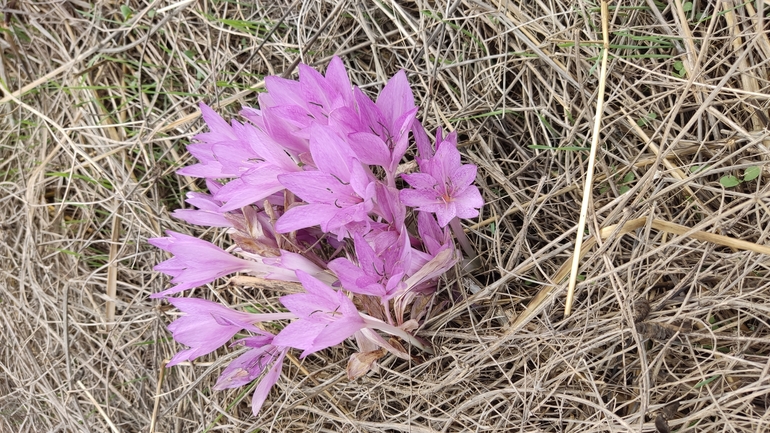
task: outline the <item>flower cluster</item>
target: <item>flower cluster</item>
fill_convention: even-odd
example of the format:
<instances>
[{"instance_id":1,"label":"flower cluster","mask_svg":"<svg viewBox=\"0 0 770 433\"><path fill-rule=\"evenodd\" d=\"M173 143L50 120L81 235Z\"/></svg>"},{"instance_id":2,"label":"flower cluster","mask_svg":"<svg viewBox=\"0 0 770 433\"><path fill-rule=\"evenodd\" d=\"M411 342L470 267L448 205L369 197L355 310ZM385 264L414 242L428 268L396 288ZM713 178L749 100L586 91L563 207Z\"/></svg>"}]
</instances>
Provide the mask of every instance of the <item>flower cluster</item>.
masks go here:
<instances>
[{"instance_id":1,"label":"flower cluster","mask_svg":"<svg viewBox=\"0 0 770 433\"><path fill-rule=\"evenodd\" d=\"M259 95L259 109L245 108L240 113L247 122L227 122L206 105L200 107L209 131L198 135L188 149L200 162L180 169L179 174L205 179L210 194L190 192L186 201L198 209L176 210L173 215L191 224L227 228L234 245L226 251L202 239L169 231L168 237L149 239L151 244L175 255L154 268L173 277L173 286L152 296L163 298L237 272L268 279L299 282L305 291L279 298L286 312L259 314L237 311L208 300L170 297L168 301L185 314L168 326L175 340L189 347L175 355L168 366L213 352L240 334L236 343L248 349L227 366L214 388L238 387L260 378L251 406L256 415L279 376L284 358L290 348L302 350L301 358L354 337L360 351L351 357L347 373L352 379L367 373L387 351L407 360L409 355L400 340L427 351L432 350L413 334L425 314L439 277L460 259L450 228L464 245L469 245L457 219L476 217L484 202L474 182L477 166L461 163L456 134L437 132L434 144L416 118L418 109L403 70L390 79L375 102L350 83L340 58L333 58L324 76L307 65L301 65L298 82L273 76L265 78L266 92ZM416 144L416 165L404 161L410 143ZM267 331L261 324L278 320L277 335Z\"/></svg>"}]
</instances>

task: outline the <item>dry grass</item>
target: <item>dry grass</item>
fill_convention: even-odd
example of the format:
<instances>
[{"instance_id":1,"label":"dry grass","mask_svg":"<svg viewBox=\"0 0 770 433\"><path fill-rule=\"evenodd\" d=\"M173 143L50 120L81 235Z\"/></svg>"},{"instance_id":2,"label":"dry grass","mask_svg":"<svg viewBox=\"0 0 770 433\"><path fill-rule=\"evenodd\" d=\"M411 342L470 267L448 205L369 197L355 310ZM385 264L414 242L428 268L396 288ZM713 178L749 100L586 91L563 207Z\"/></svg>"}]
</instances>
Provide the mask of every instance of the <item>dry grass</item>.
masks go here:
<instances>
[{"instance_id":1,"label":"dry grass","mask_svg":"<svg viewBox=\"0 0 770 433\"><path fill-rule=\"evenodd\" d=\"M609 55L587 224L572 314L564 318L565 296L588 162L601 78L602 18L598 5L585 0L412 2L292 1L244 2L217 0L186 2L101 2L95 8L82 1L8 1L3 8L0 173L0 432L101 432L285 431L372 432L538 431L553 432L657 431L653 420L666 412L671 431L770 431L770 271L766 245L770 244L769 44L767 5L734 1L613 1L609 10ZM440 348L435 356L409 363L388 358L380 372L349 383L343 372L351 347L328 350L288 367L259 417L253 418L241 391L210 392L221 366L215 362L176 367L161 374L163 361L179 349L164 329L175 313L147 297L167 284L151 267L164 257L145 242L166 229L189 232L196 230L168 217L195 185L173 171L191 160L184 147L201 126L195 106L202 99L228 114L254 101L263 75L295 73L298 60L322 67L334 53L343 57L355 83L374 93L399 68L407 70L426 125L458 130L466 158L479 166L478 180L488 203L478 221L468 222L471 237L484 260L476 270L447 281L437 296L452 302L428 321L420 333ZM195 293L235 304L276 302L279 291L222 285ZM632 304L644 297L653 311L634 328ZM194 232L216 240L221 231Z\"/></svg>"}]
</instances>

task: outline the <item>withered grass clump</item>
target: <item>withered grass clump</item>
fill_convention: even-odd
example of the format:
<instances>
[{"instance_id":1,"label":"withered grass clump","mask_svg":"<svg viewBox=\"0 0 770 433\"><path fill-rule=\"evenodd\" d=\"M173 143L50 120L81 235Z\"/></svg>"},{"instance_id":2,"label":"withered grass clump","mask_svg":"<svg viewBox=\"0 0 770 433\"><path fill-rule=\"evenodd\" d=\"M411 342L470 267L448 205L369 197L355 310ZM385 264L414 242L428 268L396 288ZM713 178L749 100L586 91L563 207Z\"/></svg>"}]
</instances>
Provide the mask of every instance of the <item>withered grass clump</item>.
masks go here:
<instances>
[{"instance_id":1,"label":"withered grass clump","mask_svg":"<svg viewBox=\"0 0 770 433\"><path fill-rule=\"evenodd\" d=\"M604 16L598 4L585 1L515 2L494 0L475 2L241 2L216 0L200 2L49 2L7 1L2 9L0 189L0 432L160 432L245 431L306 432L711 431L753 432L770 430L770 355L770 160L767 7L761 2L612 2ZM163 364L179 349L164 328L176 311L148 297L168 283L151 268L165 257L145 242L169 229L190 233L189 225L168 217L199 184L173 173L191 160L184 147L201 127L196 106L202 100L229 116L243 104L254 104L265 74L294 74L299 61L321 67L335 54L343 58L355 84L375 91L400 68L407 71L426 128L458 130L463 155L479 167L478 182L488 204L467 228L481 259L448 275L420 335L434 344L437 355L405 361L385 357L379 371L351 382L344 378L349 349L328 350L289 366L257 419L250 416L247 391L211 392L221 366L206 360L164 371ZM239 306L271 306L291 288L240 279L198 289L197 294ZM571 314L565 317L566 295L582 201L588 200L583 246ZM598 144L589 196L583 193L593 141ZM607 26L607 67L602 67L604 20ZM223 231L193 232L216 241ZM596 113L601 86L603 110Z\"/></svg>"}]
</instances>

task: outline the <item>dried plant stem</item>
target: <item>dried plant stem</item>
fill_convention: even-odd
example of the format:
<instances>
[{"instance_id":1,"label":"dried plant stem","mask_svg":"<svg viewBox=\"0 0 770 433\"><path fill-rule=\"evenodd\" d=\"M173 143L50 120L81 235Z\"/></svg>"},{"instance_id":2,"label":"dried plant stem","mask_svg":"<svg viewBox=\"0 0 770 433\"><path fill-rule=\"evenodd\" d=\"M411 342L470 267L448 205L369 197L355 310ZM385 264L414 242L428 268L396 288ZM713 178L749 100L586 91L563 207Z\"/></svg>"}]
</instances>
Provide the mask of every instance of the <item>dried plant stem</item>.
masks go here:
<instances>
[{"instance_id":1,"label":"dried plant stem","mask_svg":"<svg viewBox=\"0 0 770 433\"><path fill-rule=\"evenodd\" d=\"M120 215L117 211L119 207L116 202L116 211L113 215L112 228L112 234L109 252L109 266L107 278L106 291L107 300L106 303L106 314L107 330L112 330L115 319L116 305L115 301L117 294L117 271L118 247L120 240Z\"/></svg>"},{"instance_id":2,"label":"dried plant stem","mask_svg":"<svg viewBox=\"0 0 770 433\"><path fill-rule=\"evenodd\" d=\"M98 412L114 433L119 433L118 429L112 421L104 411L100 404L96 400L93 396L83 384L81 381L77 381L77 385L81 388L86 395L89 400L94 406Z\"/></svg>"},{"instance_id":3,"label":"dried plant stem","mask_svg":"<svg viewBox=\"0 0 770 433\"><path fill-rule=\"evenodd\" d=\"M608 53L610 48L609 39L609 21L608 0L602 0L601 5L601 14L603 39L602 60L600 70L600 77L591 147L583 193L580 214L576 234L575 248L572 261L569 284L566 298L564 315L568 317L571 313L577 279L580 256L589 205L592 199L594 169L599 142L604 103L604 99L607 74Z\"/></svg>"}]
</instances>

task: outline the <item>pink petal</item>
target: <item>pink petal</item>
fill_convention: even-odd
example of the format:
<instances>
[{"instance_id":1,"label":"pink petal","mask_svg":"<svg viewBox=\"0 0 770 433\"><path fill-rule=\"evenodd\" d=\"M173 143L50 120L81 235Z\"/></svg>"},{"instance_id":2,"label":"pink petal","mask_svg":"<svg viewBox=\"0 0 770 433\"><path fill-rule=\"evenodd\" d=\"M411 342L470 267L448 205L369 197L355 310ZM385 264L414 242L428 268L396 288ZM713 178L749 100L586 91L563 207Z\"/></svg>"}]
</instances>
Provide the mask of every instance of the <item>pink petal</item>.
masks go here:
<instances>
[{"instance_id":1,"label":"pink petal","mask_svg":"<svg viewBox=\"0 0 770 433\"><path fill-rule=\"evenodd\" d=\"M360 121L364 131L373 133L382 137L387 137L387 127L388 122L379 107L357 87L354 90L354 97L358 108Z\"/></svg>"},{"instance_id":2,"label":"pink petal","mask_svg":"<svg viewBox=\"0 0 770 433\"><path fill-rule=\"evenodd\" d=\"M299 154L308 151L308 141L297 136L299 129L292 121L294 117L285 117L285 112L289 110L298 112L307 117L307 111L303 108L293 106L289 106L292 108L280 107L276 107L264 109L262 119L268 135L274 140L295 154Z\"/></svg>"},{"instance_id":3,"label":"pink petal","mask_svg":"<svg viewBox=\"0 0 770 433\"><path fill-rule=\"evenodd\" d=\"M265 78L265 85L270 95L280 95L281 100L280 105L295 105L306 108L306 101L303 94L302 86L299 82L282 78L277 76L269 76Z\"/></svg>"},{"instance_id":4,"label":"pink petal","mask_svg":"<svg viewBox=\"0 0 770 433\"><path fill-rule=\"evenodd\" d=\"M478 209L484 206L484 201L477 187L472 185L455 198L455 202L457 210L457 215L461 218L476 218L479 214Z\"/></svg>"},{"instance_id":5,"label":"pink petal","mask_svg":"<svg viewBox=\"0 0 770 433\"><path fill-rule=\"evenodd\" d=\"M335 176L344 182L348 182L350 178L351 164L354 154L346 142L328 127L315 124L311 126L310 151L314 162L317 168L324 172Z\"/></svg>"},{"instance_id":6,"label":"pink petal","mask_svg":"<svg viewBox=\"0 0 770 433\"><path fill-rule=\"evenodd\" d=\"M220 210L223 212L239 209L245 206L257 203L260 204L264 199L273 194L284 189L283 185L278 182L275 167L264 167L260 170L233 180L226 184L213 198L225 202ZM246 181L247 176L253 177L249 182Z\"/></svg>"},{"instance_id":7,"label":"pink petal","mask_svg":"<svg viewBox=\"0 0 770 433\"><path fill-rule=\"evenodd\" d=\"M390 132L394 134L393 141L390 164L387 168L393 173L403 157L409 145L409 132L413 123L414 123L418 109L416 107L410 110L394 121L394 127L399 129Z\"/></svg>"},{"instance_id":8,"label":"pink petal","mask_svg":"<svg viewBox=\"0 0 770 433\"><path fill-rule=\"evenodd\" d=\"M439 205L430 206L422 207L426 210L431 211L435 213L439 224L441 227L445 227L456 215L456 206L454 202L450 202L445 204Z\"/></svg>"},{"instance_id":9,"label":"pink petal","mask_svg":"<svg viewBox=\"0 0 770 433\"><path fill-rule=\"evenodd\" d=\"M437 192L431 189L405 189L400 191L400 196L401 200L405 205L413 207L421 207L443 203Z\"/></svg>"},{"instance_id":10,"label":"pink petal","mask_svg":"<svg viewBox=\"0 0 770 433\"><path fill-rule=\"evenodd\" d=\"M383 218L394 225L396 231L401 231L404 224L406 212L406 208L399 198L399 192L396 188L392 188L377 182L376 189L376 199L380 214Z\"/></svg>"},{"instance_id":11,"label":"pink petal","mask_svg":"<svg viewBox=\"0 0 770 433\"><path fill-rule=\"evenodd\" d=\"M204 120L211 131L208 133L204 133L208 141L212 138L219 138L229 140L237 140L236 136L233 134L231 126L217 113L204 103L201 103L199 106L203 120Z\"/></svg>"},{"instance_id":12,"label":"pink petal","mask_svg":"<svg viewBox=\"0 0 770 433\"><path fill-rule=\"evenodd\" d=\"M360 203L361 199L356 196L351 186L341 183L339 179L329 174L319 171L306 171L304 172L285 174L278 177L278 179L283 186L306 202L318 204L335 204L341 207Z\"/></svg>"},{"instance_id":13,"label":"pink petal","mask_svg":"<svg viewBox=\"0 0 770 433\"><path fill-rule=\"evenodd\" d=\"M258 385L256 386L252 401L252 411L255 416L258 414L266 399L270 391L270 390L277 381L280 376L284 358L287 352L286 350L283 350L268 372L262 379Z\"/></svg>"},{"instance_id":14,"label":"pink petal","mask_svg":"<svg viewBox=\"0 0 770 433\"><path fill-rule=\"evenodd\" d=\"M443 141L438 147L434 157L431 161L432 163L432 169L430 173L437 179L446 179L456 170L461 166L461 156L455 145L447 141Z\"/></svg>"},{"instance_id":15,"label":"pink petal","mask_svg":"<svg viewBox=\"0 0 770 433\"><path fill-rule=\"evenodd\" d=\"M325 120L328 115L333 109L342 104L343 99L339 96L337 92L326 80L320 73L311 67L301 64L299 67L300 82L307 109L311 112L317 121Z\"/></svg>"},{"instance_id":16,"label":"pink petal","mask_svg":"<svg viewBox=\"0 0 770 433\"><path fill-rule=\"evenodd\" d=\"M225 218L222 213L215 211L208 211L193 209L178 209L171 213L173 217L180 219L188 223L198 225L212 227L232 227L232 223Z\"/></svg>"},{"instance_id":17,"label":"pink petal","mask_svg":"<svg viewBox=\"0 0 770 433\"><path fill-rule=\"evenodd\" d=\"M464 189L473 183L476 177L477 171L477 167L472 164L465 164L460 167L453 172L450 177L451 182L455 190L460 190Z\"/></svg>"},{"instance_id":18,"label":"pink petal","mask_svg":"<svg viewBox=\"0 0 770 433\"><path fill-rule=\"evenodd\" d=\"M388 122L387 126L392 132L394 128L394 123L401 115L414 108L414 99L405 73L402 69L390 79L379 95L376 104L383 114Z\"/></svg>"},{"instance_id":19,"label":"pink petal","mask_svg":"<svg viewBox=\"0 0 770 433\"><path fill-rule=\"evenodd\" d=\"M375 290L378 288L366 284L362 287L358 281L367 277L367 276L361 268L355 265L346 258L338 258L329 263L329 269L333 271L338 277L343 287L350 292L367 295L379 296L383 294L383 290Z\"/></svg>"},{"instance_id":20,"label":"pink petal","mask_svg":"<svg viewBox=\"0 0 770 433\"><path fill-rule=\"evenodd\" d=\"M328 324L323 331L316 338L313 342L312 348L305 351L309 353L303 353L300 357L304 357L311 353L325 349L339 344L352 336L356 332L365 326L363 319L360 317L345 317L334 321Z\"/></svg>"},{"instance_id":21,"label":"pink petal","mask_svg":"<svg viewBox=\"0 0 770 433\"><path fill-rule=\"evenodd\" d=\"M333 205L315 204L310 204L306 205L299 205L291 208L278 219L275 226L278 233L286 233L326 223L335 216L339 209Z\"/></svg>"},{"instance_id":22,"label":"pink petal","mask_svg":"<svg viewBox=\"0 0 770 433\"><path fill-rule=\"evenodd\" d=\"M364 168L364 166L357 161L353 161L350 182L352 188L356 195L362 199L367 200L375 195L375 187L378 182L374 178L368 168Z\"/></svg>"},{"instance_id":23,"label":"pink petal","mask_svg":"<svg viewBox=\"0 0 770 433\"><path fill-rule=\"evenodd\" d=\"M296 273L298 280L301 282L307 293L327 299L333 303L336 299L336 292L335 290L318 279L303 271L297 269Z\"/></svg>"},{"instance_id":24,"label":"pink petal","mask_svg":"<svg viewBox=\"0 0 770 433\"><path fill-rule=\"evenodd\" d=\"M177 175L186 176L201 178L209 178L214 179L227 177L222 171L223 169L220 163L216 162L212 162L204 164L194 164L189 166L183 167L176 171Z\"/></svg>"},{"instance_id":25,"label":"pink petal","mask_svg":"<svg viewBox=\"0 0 770 433\"><path fill-rule=\"evenodd\" d=\"M378 165L384 167L389 167L391 160L391 153L386 144L379 136L371 133L363 132L348 135L350 145L353 151L361 162L370 165Z\"/></svg>"},{"instance_id":26,"label":"pink petal","mask_svg":"<svg viewBox=\"0 0 770 433\"><path fill-rule=\"evenodd\" d=\"M290 323L285 327L274 337L273 342L274 345L296 348L304 351L300 357L304 357L313 352L313 341L326 327L329 322L314 322L307 320L300 319Z\"/></svg>"},{"instance_id":27,"label":"pink petal","mask_svg":"<svg viewBox=\"0 0 770 433\"><path fill-rule=\"evenodd\" d=\"M343 63L341 59L337 56L334 56L328 66L325 74L328 84L336 90L342 97L346 106L353 106L353 100L352 87Z\"/></svg>"},{"instance_id":28,"label":"pink petal","mask_svg":"<svg viewBox=\"0 0 770 433\"><path fill-rule=\"evenodd\" d=\"M360 132L368 132L361 121L357 112L351 107L341 107L331 112L329 118L329 126L338 131L341 135L345 135Z\"/></svg>"},{"instance_id":29,"label":"pink petal","mask_svg":"<svg viewBox=\"0 0 770 433\"><path fill-rule=\"evenodd\" d=\"M401 176L408 184L414 188L419 189L431 189L440 183L434 177L429 174L423 173L413 173L411 174L402 174ZM401 190L402 193L408 190Z\"/></svg>"},{"instance_id":30,"label":"pink petal","mask_svg":"<svg viewBox=\"0 0 770 433\"><path fill-rule=\"evenodd\" d=\"M412 133L413 133L418 152L418 158L422 160L427 160L433 157L433 153L434 154L430 140L423 126L419 121L420 120L415 120L412 125Z\"/></svg>"},{"instance_id":31,"label":"pink petal","mask_svg":"<svg viewBox=\"0 0 770 433\"><path fill-rule=\"evenodd\" d=\"M260 375L273 359L268 353L267 357L265 353L276 348L271 345L266 345L268 346L251 349L230 362L230 363L220 375L212 389L217 390L221 390L243 386L247 384Z\"/></svg>"}]
</instances>

